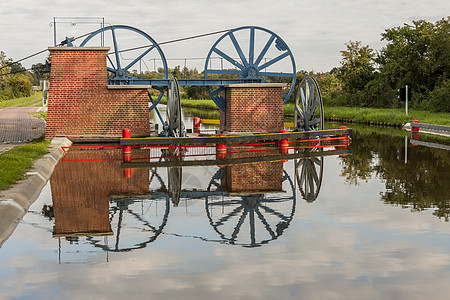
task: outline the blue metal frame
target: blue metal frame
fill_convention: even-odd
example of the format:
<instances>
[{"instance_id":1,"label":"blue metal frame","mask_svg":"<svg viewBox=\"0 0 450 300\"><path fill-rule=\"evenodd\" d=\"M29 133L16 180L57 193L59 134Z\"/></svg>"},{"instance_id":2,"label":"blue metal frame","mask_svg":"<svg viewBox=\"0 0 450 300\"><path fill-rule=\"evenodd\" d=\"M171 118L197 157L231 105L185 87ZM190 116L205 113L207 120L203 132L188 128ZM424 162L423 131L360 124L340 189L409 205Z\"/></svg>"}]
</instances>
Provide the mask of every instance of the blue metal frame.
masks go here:
<instances>
[{"instance_id":1,"label":"blue metal frame","mask_svg":"<svg viewBox=\"0 0 450 300\"><path fill-rule=\"evenodd\" d=\"M261 27L251 26L245 26L230 31L221 36L215 43L210 50L207 56L205 64L205 79L178 79L179 86L206 86L212 99L221 110L225 111L225 99L219 95L224 85L240 83L263 83L268 81L263 77L277 77L292 78L291 87L288 93L283 93L283 104L286 103L293 91L296 79L296 72L295 61L292 53L284 41L276 34L271 31ZM99 34L103 34L107 31L111 31L113 42L114 52L109 54L114 54L115 62L108 55L107 58L112 67L107 67L108 71L114 74L114 77L108 79L108 84L113 85L149 85L161 92L155 101L150 97L152 104L148 110L156 109L166 89L169 85L167 61L159 45L148 34L134 27L123 25L114 25L99 29L88 36L79 46L84 46L95 36ZM130 63L124 67L120 65L120 52L115 31L117 30L129 30L139 34L148 39L151 43L146 50L137 57ZM139 79L129 75L125 72L155 48L159 52L164 69L164 79ZM208 68L208 63L213 53L218 55L235 66L237 70L219 70ZM242 63L239 62L227 54L218 49L218 44L227 37L229 37ZM288 60L292 66L292 72L287 73L279 72L265 72L264 69L284 59ZM244 53L238 40L235 35L236 31L249 30L250 39L248 58ZM255 31L262 31L269 34L270 36L261 52L255 57ZM274 45L281 53L279 56L270 59L266 62L264 58L269 48ZM235 79L214 79L208 78L208 74L219 74L223 75L227 74L240 76ZM159 112L157 112L160 119L164 123ZM211 87L217 87L212 90Z\"/></svg>"}]
</instances>

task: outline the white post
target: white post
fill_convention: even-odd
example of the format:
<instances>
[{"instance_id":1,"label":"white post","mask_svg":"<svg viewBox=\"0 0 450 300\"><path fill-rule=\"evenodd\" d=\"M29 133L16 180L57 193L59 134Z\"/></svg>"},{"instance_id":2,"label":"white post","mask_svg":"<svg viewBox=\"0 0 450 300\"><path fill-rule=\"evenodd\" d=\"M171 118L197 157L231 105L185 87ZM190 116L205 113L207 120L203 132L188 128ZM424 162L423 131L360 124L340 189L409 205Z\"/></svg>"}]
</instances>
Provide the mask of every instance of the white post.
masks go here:
<instances>
[{"instance_id":1,"label":"white post","mask_svg":"<svg viewBox=\"0 0 450 300\"><path fill-rule=\"evenodd\" d=\"M405 94L406 103L405 107L406 109L406 116L408 116L408 86L407 84L405 88L405 92L406 96Z\"/></svg>"}]
</instances>

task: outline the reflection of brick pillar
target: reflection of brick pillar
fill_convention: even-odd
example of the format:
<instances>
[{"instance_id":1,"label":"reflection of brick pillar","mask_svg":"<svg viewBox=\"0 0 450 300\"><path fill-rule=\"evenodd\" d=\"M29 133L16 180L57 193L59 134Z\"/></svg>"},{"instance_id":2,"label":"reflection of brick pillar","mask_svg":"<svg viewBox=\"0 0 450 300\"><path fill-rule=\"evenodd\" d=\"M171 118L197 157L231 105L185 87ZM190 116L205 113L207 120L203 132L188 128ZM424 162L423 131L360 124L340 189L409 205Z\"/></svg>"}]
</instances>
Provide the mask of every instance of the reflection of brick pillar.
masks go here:
<instances>
[{"instance_id":1,"label":"reflection of brick pillar","mask_svg":"<svg viewBox=\"0 0 450 300\"><path fill-rule=\"evenodd\" d=\"M221 130L226 130L230 132L277 132L283 128L283 103L282 88L286 85L278 83L264 83L260 84L233 84L225 86L225 91L220 93L226 100L226 112L221 114Z\"/></svg>"},{"instance_id":2,"label":"reflection of brick pillar","mask_svg":"<svg viewBox=\"0 0 450 300\"><path fill-rule=\"evenodd\" d=\"M52 57L46 133L46 138L50 139L57 135L93 135L120 136L123 128L130 128L133 136L148 136L150 132L149 121L147 87L137 86L107 86L107 70L106 55L109 48L101 47L49 47Z\"/></svg>"},{"instance_id":3,"label":"reflection of brick pillar","mask_svg":"<svg viewBox=\"0 0 450 300\"><path fill-rule=\"evenodd\" d=\"M279 161L273 162L260 162L248 164L226 166L226 179L225 184L229 192L257 192L282 191L283 166L283 162ZM232 153L229 156L230 159L237 158L252 157L272 155L278 155L277 151L266 152L254 152ZM255 149L257 147L242 146L244 147L233 147L233 151L237 152Z\"/></svg>"},{"instance_id":4,"label":"reflection of brick pillar","mask_svg":"<svg viewBox=\"0 0 450 300\"><path fill-rule=\"evenodd\" d=\"M104 151L79 151L69 152L64 161L60 161L55 168L50 180L55 220L54 235L97 234L112 234L109 219L109 203L110 195L133 194L149 194L149 172L145 169L137 169L132 171L132 177L128 179L123 177L123 173L120 167L122 152L118 150L108 150ZM140 154L145 155L145 150L138 150L132 153L134 157Z\"/></svg>"}]
</instances>

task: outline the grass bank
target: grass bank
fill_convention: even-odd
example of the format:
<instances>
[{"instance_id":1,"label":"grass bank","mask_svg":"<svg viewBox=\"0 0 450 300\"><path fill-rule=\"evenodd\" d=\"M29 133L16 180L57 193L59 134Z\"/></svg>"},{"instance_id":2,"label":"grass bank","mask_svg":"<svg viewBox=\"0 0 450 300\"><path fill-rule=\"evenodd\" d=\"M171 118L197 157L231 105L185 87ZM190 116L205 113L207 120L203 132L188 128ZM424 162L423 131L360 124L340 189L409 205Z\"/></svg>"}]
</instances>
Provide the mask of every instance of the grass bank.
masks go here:
<instances>
[{"instance_id":1,"label":"grass bank","mask_svg":"<svg viewBox=\"0 0 450 300\"><path fill-rule=\"evenodd\" d=\"M418 120L423 123L427 123L439 125L445 125L450 126L450 113L438 113L426 111L410 110L407 117L404 109L384 109L370 108L348 107L328 107L324 107L324 115L326 120L335 121L351 122L367 124L372 124L370 123L397 126L401 126L405 123L409 122L413 120ZM210 99L195 100L187 99L182 99L181 102L183 107L188 107L206 109L218 109L214 102ZM288 116L293 116L294 112L294 105L289 103L284 106L284 114ZM166 99L162 98L161 103L166 103Z\"/></svg>"},{"instance_id":2,"label":"grass bank","mask_svg":"<svg viewBox=\"0 0 450 300\"><path fill-rule=\"evenodd\" d=\"M6 100L0 101L0 108L4 108L16 106L30 106L34 105L39 102L38 99L42 99L42 92L35 92L34 94L28 97L24 97Z\"/></svg>"},{"instance_id":3,"label":"grass bank","mask_svg":"<svg viewBox=\"0 0 450 300\"><path fill-rule=\"evenodd\" d=\"M339 121L361 123L369 124L373 123L377 124L381 123L385 125L400 126L413 120L418 120L423 123L428 123L433 124L450 126L450 113L438 113L425 111L409 110L408 116L405 115L405 109L384 109L370 108L348 107L324 107L324 113L325 119L333 121ZM294 111L294 104L287 104L284 108L285 114L293 115Z\"/></svg>"},{"instance_id":4,"label":"grass bank","mask_svg":"<svg viewBox=\"0 0 450 300\"><path fill-rule=\"evenodd\" d=\"M44 135L42 137L28 144L22 146L18 146L10 150L0 154L0 190L5 190L9 188L16 182L25 178L25 174L32 166L34 161L47 153L47 148L50 142L44 140Z\"/></svg>"}]
</instances>

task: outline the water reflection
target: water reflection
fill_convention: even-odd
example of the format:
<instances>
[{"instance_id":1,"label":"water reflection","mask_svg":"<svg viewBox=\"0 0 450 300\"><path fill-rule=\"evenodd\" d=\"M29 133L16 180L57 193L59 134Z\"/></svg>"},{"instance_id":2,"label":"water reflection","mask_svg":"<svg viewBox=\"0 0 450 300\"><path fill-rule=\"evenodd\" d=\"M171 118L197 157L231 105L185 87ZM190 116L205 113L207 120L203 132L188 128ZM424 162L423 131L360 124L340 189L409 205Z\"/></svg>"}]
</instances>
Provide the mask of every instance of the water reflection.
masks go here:
<instances>
[{"instance_id":1,"label":"water reflection","mask_svg":"<svg viewBox=\"0 0 450 300\"><path fill-rule=\"evenodd\" d=\"M436 208L434 215L448 222L450 209L450 159L449 151L419 145L413 146L405 141L405 135L401 132L388 129L361 127L355 126L350 147L353 155L341 157L342 165L341 175L345 177L348 183L352 185L358 185L373 178L379 178L383 180L386 187L385 191L380 192L380 198L384 203L409 209L413 212L422 211L428 208ZM421 138L427 138L432 141L437 138L424 136ZM443 139L438 143L449 143L450 141Z\"/></svg>"},{"instance_id":2,"label":"water reflection","mask_svg":"<svg viewBox=\"0 0 450 300\"><path fill-rule=\"evenodd\" d=\"M232 166L219 169L209 184L205 202L206 211L210 224L223 240L231 244L238 244L247 247L256 247L278 238L289 225L294 215L296 199L296 193L294 185L289 175L282 168L282 162ZM284 193L275 193L280 190L286 180L290 189ZM250 184L244 178L257 182L257 184ZM258 174L257 178L249 176L252 172ZM261 180L261 177L270 177L272 180ZM280 176L273 175L281 170ZM235 176L237 172L241 176ZM272 189L272 193L267 192Z\"/></svg>"},{"instance_id":3,"label":"water reflection","mask_svg":"<svg viewBox=\"0 0 450 300\"><path fill-rule=\"evenodd\" d=\"M258 161L258 156L262 159L268 158L261 154L244 151L236 151L228 155L231 160L253 158L250 163L216 167L215 173L211 175L205 187L204 180L197 180L197 184L186 186L183 177L183 167L166 167L137 168L125 176L121 169L122 159L122 151L107 149L92 151L69 151L64 159L57 166L50 180L53 205L42 208L51 219L54 215L54 224L53 237L64 238L71 244L78 244L78 237L85 236L88 244L107 252L125 252L146 247L164 233L164 228L170 221L170 208L179 206L181 200L195 199L204 201L206 216L212 228L218 235L218 239L198 236L204 240L247 247L258 247L280 237L289 226L295 213L297 187L306 201L311 202L317 198L322 183L323 161L322 155L328 155L333 152L321 153L316 150L309 150L296 156L294 178L284 168L285 161ZM151 155L148 149L133 149L133 157L144 160ZM164 156L164 150L158 164L165 160L181 164L183 160L173 155Z\"/></svg>"}]
</instances>

